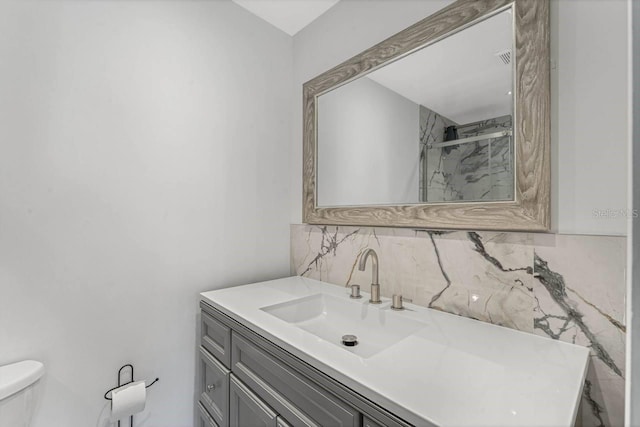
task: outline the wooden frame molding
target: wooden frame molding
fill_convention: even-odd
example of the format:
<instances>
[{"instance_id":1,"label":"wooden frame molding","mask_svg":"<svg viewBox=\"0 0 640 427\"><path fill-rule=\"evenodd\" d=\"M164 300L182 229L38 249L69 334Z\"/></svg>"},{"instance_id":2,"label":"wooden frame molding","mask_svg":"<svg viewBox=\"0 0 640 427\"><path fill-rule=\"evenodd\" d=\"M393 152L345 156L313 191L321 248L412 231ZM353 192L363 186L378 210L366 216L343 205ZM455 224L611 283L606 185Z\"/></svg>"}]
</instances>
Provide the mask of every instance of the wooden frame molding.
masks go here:
<instances>
[{"instance_id":1,"label":"wooden frame molding","mask_svg":"<svg viewBox=\"0 0 640 427\"><path fill-rule=\"evenodd\" d=\"M303 89L303 221L312 224L386 226L442 229L502 230L525 231L550 231L550 76L549 43L549 0L458 0L445 8L304 84ZM515 22L515 64L514 127L516 158L515 200L506 202L468 202L374 206L318 207L316 203L316 163L317 141L316 117L317 97L326 92L422 46L436 41L512 4Z\"/></svg>"}]
</instances>

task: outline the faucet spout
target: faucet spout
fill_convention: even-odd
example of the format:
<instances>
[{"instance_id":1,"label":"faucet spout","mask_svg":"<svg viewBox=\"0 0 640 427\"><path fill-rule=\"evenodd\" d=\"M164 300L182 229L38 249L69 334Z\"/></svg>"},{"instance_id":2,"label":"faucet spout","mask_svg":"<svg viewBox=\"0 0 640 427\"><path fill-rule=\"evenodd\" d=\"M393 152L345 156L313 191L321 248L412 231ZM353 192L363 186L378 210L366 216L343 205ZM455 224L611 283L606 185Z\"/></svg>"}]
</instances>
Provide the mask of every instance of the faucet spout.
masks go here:
<instances>
[{"instance_id":1,"label":"faucet spout","mask_svg":"<svg viewBox=\"0 0 640 427\"><path fill-rule=\"evenodd\" d=\"M372 284L379 285L378 270L378 258L377 254L373 249L369 248L362 255L359 262L359 271L365 271L367 261L370 256L372 260Z\"/></svg>"},{"instance_id":2,"label":"faucet spout","mask_svg":"<svg viewBox=\"0 0 640 427\"><path fill-rule=\"evenodd\" d=\"M378 269L378 257L375 251L369 248L362 254L359 263L359 271L365 271L367 261L370 256L372 260L372 273L371 294L370 303L377 304L381 304L380 295L380 286L379 282Z\"/></svg>"}]
</instances>

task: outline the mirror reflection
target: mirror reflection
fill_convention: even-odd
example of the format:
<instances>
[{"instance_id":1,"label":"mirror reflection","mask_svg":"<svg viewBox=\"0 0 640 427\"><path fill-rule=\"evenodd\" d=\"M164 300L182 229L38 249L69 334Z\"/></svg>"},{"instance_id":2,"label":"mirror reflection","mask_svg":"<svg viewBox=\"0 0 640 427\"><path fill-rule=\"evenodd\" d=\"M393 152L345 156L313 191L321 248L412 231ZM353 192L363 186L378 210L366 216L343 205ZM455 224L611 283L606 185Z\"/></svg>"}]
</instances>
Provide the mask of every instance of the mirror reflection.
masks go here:
<instances>
[{"instance_id":1,"label":"mirror reflection","mask_svg":"<svg viewBox=\"0 0 640 427\"><path fill-rule=\"evenodd\" d=\"M342 206L487 201L506 201L514 199L513 78L513 20L511 9L507 9L439 41L320 96L317 100L317 206Z\"/></svg>"}]
</instances>

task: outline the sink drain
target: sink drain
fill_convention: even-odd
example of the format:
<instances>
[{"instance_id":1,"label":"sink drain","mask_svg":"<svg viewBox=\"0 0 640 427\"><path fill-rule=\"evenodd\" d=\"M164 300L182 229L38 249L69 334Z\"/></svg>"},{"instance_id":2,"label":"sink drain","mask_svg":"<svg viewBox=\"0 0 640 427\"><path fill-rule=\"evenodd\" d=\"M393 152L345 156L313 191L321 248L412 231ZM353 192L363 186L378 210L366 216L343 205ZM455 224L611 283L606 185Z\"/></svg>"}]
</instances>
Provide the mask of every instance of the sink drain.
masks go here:
<instances>
[{"instance_id":1,"label":"sink drain","mask_svg":"<svg viewBox=\"0 0 640 427\"><path fill-rule=\"evenodd\" d=\"M342 339L342 343L344 346L351 347L355 346L358 344L357 337L354 335L343 335Z\"/></svg>"}]
</instances>

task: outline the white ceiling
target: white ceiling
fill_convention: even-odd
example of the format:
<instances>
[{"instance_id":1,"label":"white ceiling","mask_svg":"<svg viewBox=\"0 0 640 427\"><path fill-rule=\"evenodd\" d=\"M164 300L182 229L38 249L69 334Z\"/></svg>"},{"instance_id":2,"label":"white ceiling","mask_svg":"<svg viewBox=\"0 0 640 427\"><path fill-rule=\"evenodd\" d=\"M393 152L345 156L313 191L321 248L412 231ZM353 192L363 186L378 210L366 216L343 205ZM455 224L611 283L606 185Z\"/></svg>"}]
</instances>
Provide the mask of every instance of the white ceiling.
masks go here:
<instances>
[{"instance_id":1,"label":"white ceiling","mask_svg":"<svg viewBox=\"0 0 640 427\"><path fill-rule=\"evenodd\" d=\"M232 0L237 4L292 36L309 24L325 12L336 4L340 0Z\"/></svg>"},{"instance_id":2,"label":"white ceiling","mask_svg":"<svg viewBox=\"0 0 640 427\"><path fill-rule=\"evenodd\" d=\"M404 58L370 73L367 77L418 104L422 105L459 124L464 124L512 113L511 95L512 87L512 65L504 65L495 54L501 50L512 49L513 29L511 10L507 10L470 27Z\"/></svg>"}]
</instances>

